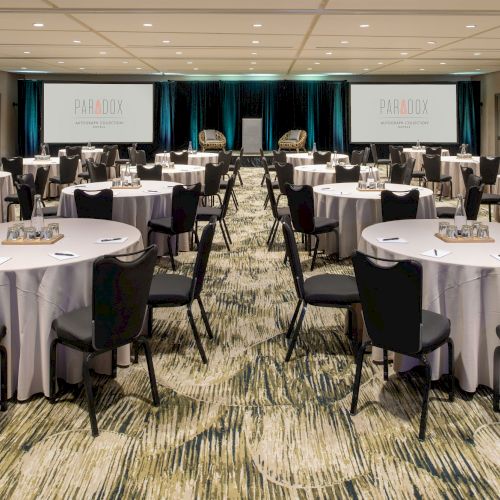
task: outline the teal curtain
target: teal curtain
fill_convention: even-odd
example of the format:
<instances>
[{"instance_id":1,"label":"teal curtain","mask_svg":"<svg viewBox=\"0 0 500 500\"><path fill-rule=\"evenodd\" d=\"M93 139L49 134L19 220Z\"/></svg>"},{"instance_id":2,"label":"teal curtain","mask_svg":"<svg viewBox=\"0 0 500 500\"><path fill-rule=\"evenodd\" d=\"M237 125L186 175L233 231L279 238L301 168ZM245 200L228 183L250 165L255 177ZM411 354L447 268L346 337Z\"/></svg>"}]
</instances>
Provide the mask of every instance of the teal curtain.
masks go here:
<instances>
[{"instance_id":1,"label":"teal curtain","mask_svg":"<svg viewBox=\"0 0 500 500\"><path fill-rule=\"evenodd\" d=\"M198 142L198 135L201 130L206 129L220 129L219 118L220 86L218 81L195 81L189 83L190 105L190 132L189 137L192 142L193 148L197 149L199 145Z\"/></svg>"},{"instance_id":2,"label":"teal curtain","mask_svg":"<svg viewBox=\"0 0 500 500\"><path fill-rule=\"evenodd\" d=\"M468 144L470 152L475 155L479 154L480 144L480 82L463 81L457 83L458 124L458 138L459 144Z\"/></svg>"},{"instance_id":3,"label":"teal curtain","mask_svg":"<svg viewBox=\"0 0 500 500\"><path fill-rule=\"evenodd\" d=\"M157 82L158 96L158 100L157 105L159 109L158 128L159 138L158 136L159 147L166 151L170 151L173 146L174 117L175 115L175 82L164 81L164 82Z\"/></svg>"},{"instance_id":4,"label":"teal curtain","mask_svg":"<svg viewBox=\"0 0 500 500\"><path fill-rule=\"evenodd\" d=\"M277 113L277 104L278 86L279 82L275 81L263 82L262 116L263 120L263 149L268 150L275 148L278 140L276 128L277 122L276 111Z\"/></svg>"},{"instance_id":5,"label":"teal curtain","mask_svg":"<svg viewBox=\"0 0 500 500\"><path fill-rule=\"evenodd\" d=\"M19 149L20 154L26 157L31 157L40 152L40 145L42 141L41 132L41 111L42 89L42 82L35 80L18 80L18 99L19 103L18 112L18 127Z\"/></svg>"},{"instance_id":6,"label":"teal curtain","mask_svg":"<svg viewBox=\"0 0 500 500\"><path fill-rule=\"evenodd\" d=\"M239 124L238 120L240 119L240 82L234 81L220 81L221 108L222 130L226 138L227 142L226 149L231 149L236 148L237 128Z\"/></svg>"},{"instance_id":7,"label":"teal curtain","mask_svg":"<svg viewBox=\"0 0 500 500\"><path fill-rule=\"evenodd\" d=\"M332 149L341 152L347 152L348 146L347 135L348 131L347 108L346 103L348 82L328 82L331 90L331 105L332 117L331 121L332 127L332 135L331 139Z\"/></svg>"}]
</instances>

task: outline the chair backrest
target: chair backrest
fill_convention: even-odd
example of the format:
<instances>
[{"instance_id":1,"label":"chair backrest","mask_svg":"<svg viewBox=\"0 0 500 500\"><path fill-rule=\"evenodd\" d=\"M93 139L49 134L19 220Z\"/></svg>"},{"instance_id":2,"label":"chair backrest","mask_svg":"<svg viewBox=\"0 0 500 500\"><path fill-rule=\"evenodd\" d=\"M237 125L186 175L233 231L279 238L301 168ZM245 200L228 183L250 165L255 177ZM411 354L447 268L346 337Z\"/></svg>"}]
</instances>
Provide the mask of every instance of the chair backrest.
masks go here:
<instances>
[{"instance_id":1,"label":"chair backrest","mask_svg":"<svg viewBox=\"0 0 500 500\"><path fill-rule=\"evenodd\" d=\"M403 354L416 354L421 350L422 294L422 265L418 262L409 260L397 261L378 259L379 264L372 258L360 252L355 252L352 259L368 335L375 346Z\"/></svg>"},{"instance_id":2,"label":"chair backrest","mask_svg":"<svg viewBox=\"0 0 500 500\"><path fill-rule=\"evenodd\" d=\"M274 164L278 181L280 192L282 195L286 194L286 187L285 187L287 183L293 184L294 174L294 168L292 164L288 163L275 162Z\"/></svg>"},{"instance_id":3,"label":"chair backrest","mask_svg":"<svg viewBox=\"0 0 500 500\"><path fill-rule=\"evenodd\" d=\"M325 164L329 162L331 162L331 158L332 154L330 151L324 152L315 151L314 153L313 151L313 164Z\"/></svg>"},{"instance_id":4,"label":"chair backrest","mask_svg":"<svg viewBox=\"0 0 500 500\"><path fill-rule=\"evenodd\" d=\"M37 168L34 182L35 184L35 194L39 194L43 198L44 196L48 179L50 168L49 166L41 166Z\"/></svg>"},{"instance_id":5,"label":"chair backrest","mask_svg":"<svg viewBox=\"0 0 500 500\"><path fill-rule=\"evenodd\" d=\"M400 163L401 163L401 153L403 153L403 146L396 146L390 145L389 147L389 151L391 164Z\"/></svg>"},{"instance_id":6,"label":"chair backrest","mask_svg":"<svg viewBox=\"0 0 500 500\"><path fill-rule=\"evenodd\" d=\"M229 168L231 163L232 154L232 150L227 151L223 150L222 150L218 152L218 163L223 163L225 168L223 175L225 175L229 172Z\"/></svg>"},{"instance_id":7,"label":"chair backrest","mask_svg":"<svg viewBox=\"0 0 500 500\"><path fill-rule=\"evenodd\" d=\"M103 152L100 156L98 165L102 165L105 167L109 166L108 165L108 161L110 153L108 152ZM93 159L92 162L93 160L95 164L95 162Z\"/></svg>"},{"instance_id":8,"label":"chair backrest","mask_svg":"<svg viewBox=\"0 0 500 500\"><path fill-rule=\"evenodd\" d=\"M103 182L107 181L107 169L105 165L101 164L97 165L90 158L87 162L87 167L90 177L91 182Z\"/></svg>"},{"instance_id":9,"label":"chair backrest","mask_svg":"<svg viewBox=\"0 0 500 500\"><path fill-rule=\"evenodd\" d=\"M294 284L298 298L303 299L305 295L304 290L304 279L300 260L295 238L295 236L287 218L283 218L282 223L282 228L284 237L286 252L290 263Z\"/></svg>"},{"instance_id":10,"label":"chair backrest","mask_svg":"<svg viewBox=\"0 0 500 500\"><path fill-rule=\"evenodd\" d=\"M484 184L481 177L473 174L471 174L468 178L466 186L467 187L465 199L465 208L467 220L476 220L479 212L481 201L484 189Z\"/></svg>"},{"instance_id":11,"label":"chair backrest","mask_svg":"<svg viewBox=\"0 0 500 500\"><path fill-rule=\"evenodd\" d=\"M59 158L60 162L59 167L59 176L61 184L71 184L75 182L76 175L78 166L80 159L78 156L66 157L68 156L63 156Z\"/></svg>"},{"instance_id":12,"label":"chair backrest","mask_svg":"<svg viewBox=\"0 0 500 500\"><path fill-rule=\"evenodd\" d=\"M483 180L486 185L495 185L497 180L498 173L500 164L500 157L494 157L480 156L480 174Z\"/></svg>"},{"instance_id":13,"label":"chair backrest","mask_svg":"<svg viewBox=\"0 0 500 500\"><path fill-rule=\"evenodd\" d=\"M23 157L18 157L8 158L2 157L2 161L3 171L10 172L13 180L15 182L18 176L23 176Z\"/></svg>"},{"instance_id":14,"label":"chair backrest","mask_svg":"<svg viewBox=\"0 0 500 500\"><path fill-rule=\"evenodd\" d=\"M240 157L236 158L234 165L234 169L233 171L234 175L238 175L239 172L241 168L242 161L242 157L240 154Z\"/></svg>"},{"instance_id":15,"label":"chair backrest","mask_svg":"<svg viewBox=\"0 0 500 500\"><path fill-rule=\"evenodd\" d=\"M221 218L225 218L229 205L231 197L234 187L236 179L236 177L234 174L229 177L226 188L222 204L221 217Z\"/></svg>"},{"instance_id":16,"label":"chair backrest","mask_svg":"<svg viewBox=\"0 0 500 500\"><path fill-rule=\"evenodd\" d=\"M156 165L150 166L141 165L137 165L137 176L142 180L149 180L162 181L162 167L161 163Z\"/></svg>"},{"instance_id":17,"label":"chair backrest","mask_svg":"<svg viewBox=\"0 0 500 500\"><path fill-rule=\"evenodd\" d=\"M377 145L373 143L370 146L372 157L374 164L377 164L379 159Z\"/></svg>"},{"instance_id":18,"label":"chair backrest","mask_svg":"<svg viewBox=\"0 0 500 500\"><path fill-rule=\"evenodd\" d=\"M33 211L34 199L34 193L32 187L28 184L20 183L16 185L20 208L20 215L22 220L30 220Z\"/></svg>"},{"instance_id":19,"label":"chair backrest","mask_svg":"<svg viewBox=\"0 0 500 500\"><path fill-rule=\"evenodd\" d=\"M336 183L359 182L361 168L360 165L356 165L348 167L341 165L335 165L336 179Z\"/></svg>"},{"instance_id":20,"label":"chair backrest","mask_svg":"<svg viewBox=\"0 0 500 500\"><path fill-rule=\"evenodd\" d=\"M261 164L265 172L265 175L270 175L270 172L267 160L265 157L262 157L260 161Z\"/></svg>"},{"instance_id":21,"label":"chair backrest","mask_svg":"<svg viewBox=\"0 0 500 500\"><path fill-rule=\"evenodd\" d=\"M137 165L145 165L147 164L147 160L145 151L143 150L135 150L135 161L132 163L135 163Z\"/></svg>"},{"instance_id":22,"label":"chair backrest","mask_svg":"<svg viewBox=\"0 0 500 500\"><path fill-rule=\"evenodd\" d=\"M398 163L394 163L396 164L392 164L391 168L390 177L390 183L397 184L403 184L404 182L406 167L404 164L402 165Z\"/></svg>"},{"instance_id":23,"label":"chair backrest","mask_svg":"<svg viewBox=\"0 0 500 500\"><path fill-rule=\"evenodd\" d=\"M74 194L77 213L78 218L88 218L97 219L112 220L113 202L113 193L112 189L106 189L96 192L88 192L82 189L75 189Z\"/></svg>"},{"instance_id":24,"label":"chair backrest","mask_svg":"<svg viewBox=\"0 0 500 500\"><path fill-rule=\"evenodd\" d=\"M274 191L271 178L269 174L270 173L266 173L264 177L265 179L267 191L269 199L269 203L271 207L272 212L274 219L278 219L279 217L278 212L278 208L276 198L274 194Z\"/></svg>"},{"instance_id":25,"label":"chair backrest","mask_svg":"<svg viewBox=\"0 0 500 500\"><path fill-rule=\"evenodd\" d=\"M196 183L198 184L183 186L185 185L176 185L173 187L172 202L172 221L171 228L174 233L177 234L188 232L193 229L196 216L197 208L201 191L201 183Z\"/></svg>"},{"instance_id":26,"label":"chair backrest","mask_svg":"<svg viewBox=\"0 0 500 500\"><path fill-rule=\"evenodd\" d=\"M404 194L400 194L387 190L382 191L381 196L382 220L385 222L397 220L416 219L419 201L419 193L418 189L413 189Z\"/></svg>"},{"instance_id":27,"label":"chair backrest","mask_svg":"<svg viewBox=\"0 0 500 500\"><path fill-rule=\"evenodd\" d=\"M429 155L425 154L423 157L423 167L425 172L425 176L428 182L440 182L441 174L441 157L437 155Z\"/></svg>"},{"instance_id":28,"label":"chair backrest","mask_svg":"<svg viewBox=\"0 0 500 500\"><path fill-rule=\"evenodd\" d=\"M361 165L363 162L364 150L353 150L351 154L350 164L354 165Z\"/></svg>"},{"instance_id":29,"label":"chair backrest","mask_svg":"<svg viewBox=\"0 0 500 500\"><path fill-rule=\"evenodd\" d=\"M431 155L437 155L441 156L442 152L442 147L435 147L427 146L426 149L426 154Z\"/></svg>"},{"instance_id":30,"label":"chair backrest","mask_svg":"<svg viewBox=\"0 0 500 500\"><path fill-rule=\"evenodd\" d=\"M370 147L365 147L364 150L362 161L362 165L366 165L368 163L370 155Z\"/></svg>"},{"instance_id":31,"label":"chair backrest","mask_svg":"<svg viewBox=\"0 0 500 500\"><path fill-rule=\"evenodd\" d=\"M286 163L287 161L287 155L286 151L282 150L274 150L272 151L273 155L273 165L275 162Z\"/></svg>"},{"instance_id":32,"label":"chair backrest","mask_svg":"<svg viewBox=\"0 0 500 500\"><path fill-rule=\"evenodd\" d=\"M106 146L107 145L103 146L103 153L108 153L106 164L107 167L113 167L115 164L117 158L118 150L118 145ZM105 163L102 161L101 159L101 163Z\"/></svg>"},{"instance_id":33,"label":"chair backrest","mask_svg":"<svg viewBox=\"0 0 500 500\"><path fill-rule=\"evenodd\" d=\"M465 166L461 165L460 167L464 184L464 186L467 186L468 184L468 180L469 176L474 174L474 170L470 167Z\"/></svg>"},{"instance_id":34,"label":"chair backrest","mask_svg":"<svg viewBox=\"0 0 500 500\"><path fill-rule=\"evenodd\" d=\"M405 168L405 170L403 178L403 184L410 185L411 183L412 178L412 174L413 174L416 161L416 159L411 157L412 156L408 155L404 164Z\"/></svg>"},{"instance_id":35,"label":"chair backrest","mask_svg":"<svg viewBox=\"0 0 500 500\"><path fill-rule=\"evenodd\" d=\"M187 165L189 162L189 155L188 151L183 151L179 152L171 151L170 154L170 161L175 163L176 164Z\"/></svg>"},{"instance_id":36,"label":"chair backrest","mask_svg":"<svg viewBox=\"0 0 500 500\"><path fill-rule=\"evenodd\" d=\"M27 173L17 177L15 184L24 184L28 185L33 192L35 191L36 187L35 180L32 173Z\"/></svg>"},{"instance_id":37,"label":"chair backrest","mask_svg":"<svg viewBox=\"0 0 500 500\"><path fill-rule=\"evenodd\" d=\"M92 341L94 349L111 349L127 344L141 333L145 316L152 278L157 256L157 245L152 245L144 250L130 254L122 255L105 255L95 260L93 266L92 307L93 332Z\"/></svg>"},{"instance_id":38,"label":"chair backrest","mask_svg":"<svg viewBox=\"0 0 500 500\"><path fill-rule=\"evenodd\" d=\"M209 258L212 246L216 225L216 218L212 217L209 223L204 227L199 241L196 258L194 266L190 295L191 301L199 297L202 290Z\"/></svg>"},{"instance_id":39,"label":"chair backrest","mask_svg":"<svg viewBox=\"0 0 500 500\"><path fill-rule=\"evenodd\" d=\"M290 183L286 183L286 192L292 223L295 231L308 234L312 233L315 227L314 218L314 203L313 188L308 185L294 185Z\"/></svg>"},{"instance_id":40,"label":"chair backrest","mask_svg":"<svg viewBox=\"0 0 500 500\"><path fill-rule=\"evenodd\" d=\"M211 163L207 163L205 167L204 194L206 196L211 196L216 195L219 191L221 178L225 170L225 166L223 162L215 164Z\"/></svg>"},{"instance_id":41,"label":"chair backrest","mask_svg":"<svg viewBox=\"0 0 500 500\"><path fill-rule=\"evenodd\" d=\"M65 149L65 156L69 157L73 156L77 156L81 161L82 159L82 146L66 146Z\"/></svg>"}]
</instances>

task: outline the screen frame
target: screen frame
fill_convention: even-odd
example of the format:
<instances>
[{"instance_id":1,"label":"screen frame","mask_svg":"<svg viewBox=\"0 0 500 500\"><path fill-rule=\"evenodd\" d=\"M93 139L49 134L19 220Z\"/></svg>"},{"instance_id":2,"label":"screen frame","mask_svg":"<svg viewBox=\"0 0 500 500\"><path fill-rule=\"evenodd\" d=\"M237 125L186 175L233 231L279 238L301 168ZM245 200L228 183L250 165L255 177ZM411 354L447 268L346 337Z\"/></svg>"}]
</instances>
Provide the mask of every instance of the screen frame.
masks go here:
<instances>
[{"instance_id":1,"label":"screen frame","mask_svg":"<svg viewBox=\"0 0 500 500\"><path fill-rule=\"evenodd\" d=\"M151 126L152 134L151 141L139 142L141 144L154 144L155 128L155 89L154 82L112 82L108 81L102 82L74 81L43 81L41 96L41 131L42 143L49 144L62 144L58 142L52 142L50 143L45 141L44 119L45 107L45 84L56 85L101 85L149 85L152 89L152 128ZM107 141L110 143L120 145L132 143L129 141ZM73 145L79 145L83 142L66 142L63 144ZM101 144L101 142L96 142L96 144Z\"/></svg>"},{"instance_id":2,"label":"screen frame","mask_svg":"<svg viewBox=\"0 0 500 500\"><path fill-rule=\"evenodd\" d=\"M351 89L352 85L380 85L378 86L387 85L416 85L414 86L423 85L452 85L455 87L456 107L456 130L455 132L456 142L434 142L426 141L426 144L433 145L439 145L444 144L455 145L459 145L459 118L458 113L459 109L458 104L458 85L456 81L426 82L381 82L371 82L350 82L348 95L349 113L348 115L349 119L348 127L349 133L349 144L369 144L366 142L355 142L351 140L352 134L352 121L351 117L352 111L351 107L352 99ZM371 143L379 145L390 144L390 142L373 142ZM401 143L397 144L412 144L411 142Z\"/></svg>"}]
</instances>

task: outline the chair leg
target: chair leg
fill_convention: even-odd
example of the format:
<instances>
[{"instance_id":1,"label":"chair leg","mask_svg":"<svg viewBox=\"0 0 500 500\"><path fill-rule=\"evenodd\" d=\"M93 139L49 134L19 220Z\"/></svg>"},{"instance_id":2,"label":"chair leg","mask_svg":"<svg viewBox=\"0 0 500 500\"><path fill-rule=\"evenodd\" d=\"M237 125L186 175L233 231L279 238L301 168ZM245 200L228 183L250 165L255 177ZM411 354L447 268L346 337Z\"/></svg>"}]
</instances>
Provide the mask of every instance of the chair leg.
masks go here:
<instances>
[{"instance_id":1,"label":"chair leg","mask_svg":"<svg viewBox=\"0 0 500 500\"><path fill-rule=\"evenodd\" d=\"M353 391L351 403L351 407L350 411L351 415L355 415L357 410L357 404L358 400L361 377L363 361L364 356L366 349L370 344L370 342L365 342L367 343L362 344L357 353L356 360L356 371L354 383L353 387Z\"/></svg>"},{"instance_id":2,"label":"chair leg","mask_svg":"<svg viewBox=\"0 0 500 500\"><path fill-rule=\"evenodd\" d=\"M205 364L207 364L207 358L197 329L194 320L190 306L188 306L187 312L189 321L192 329L196 344L203 362Z\"/></svg>"},{"instance_id":3,"label":"chair leg","mask_svg":"<svg viewBox=\"0 0 500 500\"><path fill-rule=\"evenodd\" d=\"M224 240L227 249L230 253L230 248L228 240L226 236L224 228L222 223L220 219L219 222L219 223Z\"/></svg>"},{"instance_id":4,"label":"chair leg","mask_svg":"<svg viewBox=\"0 0 500 500\"><path fill-rule=\"evenodd\" d=\"M55 403L55 398L57 382L56 364L57 346L58 342L57 338L52 341L50 348L49 374L49 379L50 383L49 388L49 400L51 403Z\"/></svg>"},{"instance_id":5,"label":"chair leg","mask_svg":"<svg viewBox=\"0 0 500 500\"><path fill-rule=\"evenodd\" d=\"M492 215L491 204L488 204L489 216L489 222L493 221L492 220Z\"/></svg>"},{"instance_id":6,"label":"chair leg","mask_svg":"<svg viewBox=\"0 0 500 500\"><path fill-rule=\"evenodd\" d=\"M112 355L112 369L111 376L112 378L116 378L117 374L117 349L112 349L111 353Z\"/></svg>"},{"instance_id":7,"label":"chair leg","mask_svg":"<svg viewBox=\"0 0 500 500\"><path fill-rule=\"evenodd\" d=\"M227 237L231 245L233 243L229 232L227 224L225 220L225 218L222 219L222 225L223 223L226 233Z\"/></svg>"},{"instance_id":8,"label":"chair leg","mask_svg":"<svg viewBox=\"0 0 500 500\"><path fill-rule=\"evenodd\" d=\"M450 199L453 199L453 184L451 180L449 181L450 185Z\"/></svg>"},{"instance_id":9,"label":"chair leg","mask_svg":"<svg viewBox=\"0 0 500 500\"><path fill-rule=\"evenodd\" d=\"M455 385L454 372L453 368L454 364L454 347L453 342L450 337L447 342L448 348L448 366L449 388L449 401L452 402L454 401Z\"/></svg>"},{"instance_id":10,"label":"chair leg","mask_svg":"<svg viewBox=\"0 0 500 500\"><path fill-rule=\"evenodd\" d=\"M307 304L304 304L298 321L292 334L291 334L289 346L285 359L285 363L289 361L297 341L298 335L304 318L307 311Z\"/></svg>"},{"instance_id":11,"label":"chair leg","mask_svg":"<svg viewBox=\"0 0 500 500\"><path fill-rule=\"evenodd\" d=\"M267 174L264 174L261 181L260 186L262 187L264 183L265 179L265 175Z\"/></svg>"},{"instance_id":12,"label":"chair leg","mask_svg":"<svg viewBox=\"0 0 500 500\"><path fill-rule=\"evenodd\" d=\"M428 405L429 396L431 385L431 377L432 375L430 363L429 363L425 354L421 357L421 361L424 365L425 368L426 378L423 397L421 417L420 421L419 440L424 442L425 438L427 421Z\"/></svg>"},{"instance_id":13,"label":"chair leg","mask_svg":"<svg viewBox=\"0 0 500 500\"><path fill-rule=\"evenodd\" d=\"M231 197L236 210L238 210L239 205L237 200L236 195L233 190L231 194Z\"/></svg>"},{"instance_id":14,"label":"chair leg","mask_svg":"<svg viewBox=\"0 0 500 500\"><path fill-rule=\"evenodd\" d=\"M241 174L239 171L237 175L240 182L240 185L243 186L243 182L242 179Z\"/></svg>"},{"instance_id":15,"label":"chair leg","mask_svg":"<svg viewBox=\"0 0 500 500\"><path fill-rule=\"evenodd\" d=\"M300 299L297 303L295 310L290 323L286 334L286 338L290 338L290 336L294 328L297 316L299 312L302 302Z\"/></svg>"},{"instance_id":16,"label":"chair leg","mask_svg":"<svg viewBox=\"0 0 500 500\"><path fill-rule=\"evenodd\" d=\"M311 264L311 272L314 268L314 267L316 260L319 243L319 236L317 235L315 235L316 241L314 249L313 258Z\"/></svg>"},{"instance_id":17,"label":"chair leg","mask_svg":"<svg viewBox=\"0 0 500 500\"><path fill-rule=\"evenodd\" d=\"M269 195L267 194L265 199L263 208L266 209L269 202Z\"/></svg>"},{"instance_id":18,"label":"chair leg","mask_svg":"<svg viewBox=\"0 0 500 500\"><path fill-rule=\"evenodd\" d=\"M91 426L92 433L93 437L97 437L99 434L95 409L95 405L92 387L92 383L90 374L89 365L90 360L92 357L91 355L87 355L84 359L82 369L88 408L89 415Z\"/></svg>"},{"instance_id":19,"label":"chair leg","mask_svg":"<svg viewBox=\"0 0 500 500\"><path fill-rule=\"evenodd\" d=\"M148 368L148 371L152 393L153 403L154 406L159 406L160 402L155 374L150 345L149 339L141 336L138 340L143 346Z\"/></svg>"},{"instance_id":20,"label":"chair leg","mask_svg":"<svg viewBox=\"0 0 500 500\"><path fill-rule=\"evenodd\" d=\"M384 377L384 381L387 381L388 379L388 351L385 349L383 349L383 363Z\"/></svg>"},{"instance_id":21,"label":"chair leg","mask_svg":"<svg viewBox=\"0 0 500 500\"><path fill-rule=\"evenodd\" d=\"M176 269L175 264L172 247L171 244L171 236L169 235L167 235L167 242L168 250L172 267L173 271L177 270Z\"/></svg>"},{"instance_id":22,"label":"chair leg","mask_svg":"<svg viewBox=\"0 0 500 500\"><path fill-rule=\"evenodd\" d=\"M500 412L500 346L497 346L494 352L494 366L493 370L494 372L493 377L494 375L493 388L493 408L495 412Z\"/></svg>"},{"instance_id":23,"label":"chair leg","mask_svg":"<svg viewBox=\"0 0 500 500\"><path fill-rule=\"evenodd\" d=\"M278 222L275 218L272 225L272 226L267 239L266 242L266 243L269 247L274 231L275 227L278 223Z\"/></svg>"},{"instance_id":24,"label":"chair leg","mask_svg":"<svg viewBox=\"0 0 500 500\"><path fill-rule=\"evenodd\" d=\"M443 184L441 181L440 186L439 201L441 201L442 197L443 188Z\"/></svg>"},{"instance_id":25,"label":"chair leg","mask_svg":"<svg viewBox=\"0 0 500 500\"><path fill-rule=\"evenodd\" d=\"M202 302L201 297L198 297L197 300L201 313L202 317L207 333L208 337L213 340L213 335L208 319L205 309Z\"/></svg>"},{"instance_id":26,"label":"chair leg","mask_svg":"<svg viewBox=\"0 0 500 500\"><path fill-rule=\"evenodd\" d=\"M269 252L272 248L274 244L279 227L279 223L278 221L274 221L276 222L273 233L272 234L271 240L269 243L268 248Z\"/></svg>"},{"instance_id":27,"label":"chair leg","mask_svg":"<svg viewBox=\"0 0 500 500\"><path fill-rule=\"evenodd\" d=\"M4 346L0 346L0 375L1 379L0 394L0 408L3 413L7 410L7 385L8 361L7 352Z\"/></svg>"}]
</instances>

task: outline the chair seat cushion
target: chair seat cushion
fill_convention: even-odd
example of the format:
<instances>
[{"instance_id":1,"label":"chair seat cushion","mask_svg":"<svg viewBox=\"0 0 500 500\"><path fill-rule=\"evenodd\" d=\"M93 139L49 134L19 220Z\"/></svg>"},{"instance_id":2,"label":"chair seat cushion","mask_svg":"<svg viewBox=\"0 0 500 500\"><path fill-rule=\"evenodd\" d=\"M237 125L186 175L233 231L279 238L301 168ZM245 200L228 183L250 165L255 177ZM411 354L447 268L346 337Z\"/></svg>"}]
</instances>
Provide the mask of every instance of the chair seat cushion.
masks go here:
<instances>
[{"instance_id":1,"label":"chair seat cushion","mask_svg":"<svg viewBox=\"0 0 500 500\"><path fill-rule=\"evenodd\" d=\"M10 194L4 198L5 201L11 203L19 203L19 199L17 195L18 194Z\"/></svg>"},{"instance_id":2,"label":"chair seat cushion","mask_svg":"<svg viewBox=\"0 0 500 500\"><path fill-rule=\"evenodd\" d=\"M82 172L78 174L78 177L84 179L90 179L90 174L87 172Z\"/></svg>"},{"instance_id":3,"label":"chair seat cushion","mask_svg":"<svg viewBox=\"0 0 500 500\"><path fill-rule=\"evenodd\" d=\"M319 234L333 231L335 229L339 227L339 221L334 219L318 217L314 217L314 233Z\"/></svg>"},{"instance_id":4,"label":"chair seat cushion","mask_svg":"<svg viewBox=\"0 0 500 500\"><path fill-rule=\"evenodd\" d=\"M481 200L481 204L495 204L500 203L500 194L490 193L483 193Z\"/></svg>"},{"instance_id":5,"label":"chair seat cushion","mask_svg":"<svg viewBox=\"0 0 500 500\"><path fill-rule=\"evenodd\" d=\"M48 207L43 207L43 215L46 217L53 217L57 216L58 208L57 206L52 206Z\"/></svg>"},{"instance_id":6,"label":"chair seat cushion","mask_svg":"<svg viewBox=\"0 0 500 500\"><path fill-rule=\"evenodd\" d=\"M49 182L52 183L60 184L61 182L59 177L51 177L50 179L49 177Z\"/></svg>"},{"instance_id":7,"label":"chair seat cushion","mask_svg":"<svg viewBox=\"0 0 500 500\"><path fill-rule=\"evenodd\" d=\"M378 159L377 164L380 165L391 165L391 163L392 163L390 159Z\"/></svg>"},{"instance_id":8,"label":"chair seat cushion","mask_svg":"<svg viewBox=\"0 0 500 500\"><path fill-rule=\"evenodd\" d=\"M163 218L153 219L148 222L148 227L156 232L160 232L168 234L173 234L171 226L172 221L172 217L165 217Z\"/></svg>"},{"instance_id":9,"label":"chair seat cushion","mask_svg":"<svg viewBox=\"0 0 500 500\"><path fill-rule=\"evenodd\" d=\"M441 175L440 178L440 182L447 182L452 180L452 177L449 175Z\"/></svg>"},{"instance_id":10,"label":"chair seat cushion","mask_svg":"<svg viewBox=\"0 0 500 500\"><path fill-rule=\"evenodd\" d=\"M305 297L307 303L318 305L347 305L360 302L359 294L355 278L351 276L328 274L322 274L305 279L304 283Z\"/></svg>"},{"instance_id":11,"label":"chair seat cushion","mask_svg":"<svg viewBox=\"0 0 500 500\"><path fill-rule=\"evenodd\" d=\"M153 277L150 289L148 304L155 306L170 304L181 305L186 305L189 301L189 295L192 279L186 276L174 274L158 274Z\"/></svg>"},{"instance_id":12,"label":"chair seat cushion","mask_svg":"<svg viewBox=\"0 0 500 500\"><path fill-rule=\"evenodd\" d=\"M422 310L422 326L421 330L422 346L422 350L426 351L430 351L444 343L450 334L450 320L445 316L426 310Z\"/></svg>"},{"instance_id":13,"label":"chair seat cushion","mask_svg":"<svg viewBox=\"0 0 500 500\"><path fill-rule=\"evenodd\" d=\"M439 218L454 218L456 209L455 207L437 207L436 209L438 219Z\"/></svg>"},{"instance_id":14,"label":"chair seat cushion","mask_svg":"<svg viewBox=\"0 0 500 500\"><path fill-rule=\"evenodd\" d=\"M222 213L222 209L219 207L207 207L199 206L197 210L196 219L198 220L205 221L209 221L211 217L215 216L218 220L219 219Z\"/></svg>"},{"instance_id":15,"label":"chair seat cushion","mask_svg":"<svg viewBox=\"0 0 500 500\"><path fill-rule=\"evenodd\" d=\"M412 178L425 178L425 172L422 171L412 172Z\"/></svg>"},{"instance_id":16,"label":"chair seat cushion","mask_svg":"<svg viewBox=\"0 0 500 500\"><path fill-rule=\"evenodd\" d=\"M496 328L496 333L498 338L500 339L500 326L499 324Z\"/></svg>"},{"instance_id":17,"label":"chair seat cushion","mask_svg":"<svg viewBox=\"0 0 500 500\"><path fill-rule=\"evenodd\" d=\"M286 216L290 216L290 211L289 207L278 207L277 209L278 217L280 218Z\"/></svg>"},{"instance_id":18,"label":"chair seat cushion","mask_svg":"<svg viewBox=\"0 0 500 500\"><path fill-rule=\"evenodd\" d=\"M64 314L53 321L52 326L58 338L81 348L91 349L92 345L92 309L90 305Z\"/></svg>"}]
</instances>

